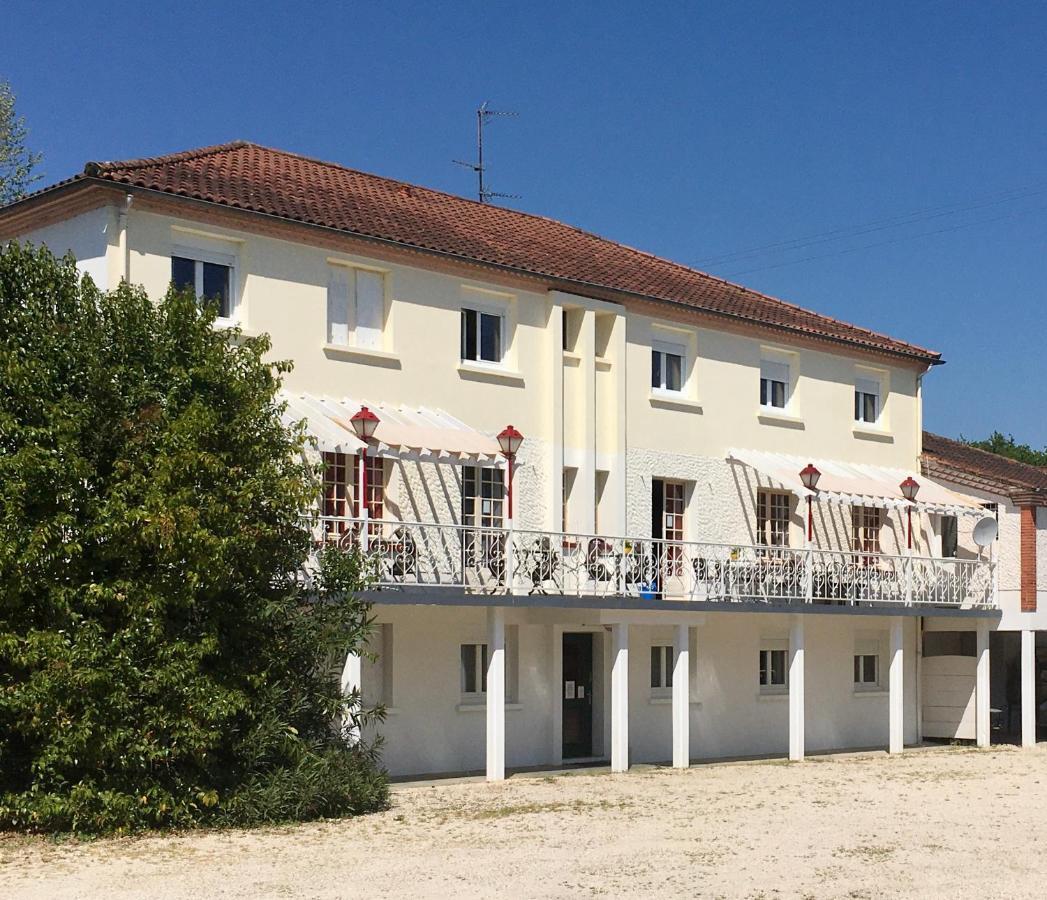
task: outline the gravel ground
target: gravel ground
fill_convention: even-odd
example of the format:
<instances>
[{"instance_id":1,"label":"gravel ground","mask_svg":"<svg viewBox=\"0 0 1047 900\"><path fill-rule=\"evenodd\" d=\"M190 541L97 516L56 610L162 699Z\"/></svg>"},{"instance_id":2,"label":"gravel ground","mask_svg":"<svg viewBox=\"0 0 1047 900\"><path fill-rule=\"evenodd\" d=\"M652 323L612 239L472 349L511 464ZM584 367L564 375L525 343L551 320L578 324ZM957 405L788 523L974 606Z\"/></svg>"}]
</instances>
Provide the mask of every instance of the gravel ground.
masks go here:
<instances>
[{"instance_id":1,"label":"gravel ground","mask_svg":"<svg viewBox=\"0 0 1047 900\"><path fill-rule=\"evenodd\" d=\"M797 765L778 761L695 766L684 773L650 767L619 776L606 773L515 777L498 785L459 782L397 788L392 810L372 816L277 829L214 832L76 843L0 834L0 898L151 898L167 898L520 897L601 896L676 897L1043 897L1047 892L1047 746L1030 751L1002 748L980 751L959 747L907 752L897 759L882 755L815 757Z\"/></svg>"}]
</instances>

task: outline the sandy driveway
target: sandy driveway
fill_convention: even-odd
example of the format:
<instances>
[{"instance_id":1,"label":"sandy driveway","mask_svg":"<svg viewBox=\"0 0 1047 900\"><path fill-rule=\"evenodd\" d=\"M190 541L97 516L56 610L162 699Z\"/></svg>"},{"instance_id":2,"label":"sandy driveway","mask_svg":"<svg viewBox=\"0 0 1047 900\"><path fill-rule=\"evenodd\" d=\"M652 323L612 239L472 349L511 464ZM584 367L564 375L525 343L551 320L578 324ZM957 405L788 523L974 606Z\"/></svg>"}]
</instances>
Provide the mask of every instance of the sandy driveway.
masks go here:
<instances>
[{"instance_id":1,"label":"sandy driveway","mask_svg":"<svg viewBox=\"0 0 1047 900\"><path fill-rule=\"evenodd\" d=\"M721 896L728 897L880 897L884 896L1043 897L1047 892L1047 747L1033 751L947 749L908 752L895 760L885 756L813 758L801 764L773 762L700 766L683 773L653 768L623 775L579 774L545 778L518 777L500 785L464 783L399 789L390 812L365 818L282 829L58 845L42 840L0 836L0 898L124 898L389 897Z\"/></svg>"}]
</instances>

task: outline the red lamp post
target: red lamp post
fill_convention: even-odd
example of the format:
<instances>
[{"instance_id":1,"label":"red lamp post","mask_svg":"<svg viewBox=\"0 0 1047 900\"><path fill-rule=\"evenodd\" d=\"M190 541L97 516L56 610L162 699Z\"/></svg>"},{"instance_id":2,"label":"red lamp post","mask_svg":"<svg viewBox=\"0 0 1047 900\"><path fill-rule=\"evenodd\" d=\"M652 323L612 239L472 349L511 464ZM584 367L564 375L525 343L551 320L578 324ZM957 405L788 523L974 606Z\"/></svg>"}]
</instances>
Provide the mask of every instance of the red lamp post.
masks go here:
<instances>
[{"instance_id":1,"label":"red lamp post","mask_svg":"<svg viewBox=\"0 0 1047 900\"><path fill-rule=\"evenodd\" d=\"M907 545L910 552L913 546L912 535L912 508L920 487L919 483L909 475L899 486L902 493L905 498L909 503L907 510Z\"/></svg>"},{"instance_id":2,"label":"red lamp post","mask_svg":"<svg viewBox=\"0 0 1047 900\"><path fill-rule=\"evenodd\" d=\"M818 482L821 476L820 472L812 463L808 463L800 472L799 475L804 486L809 492L807 496L807 540L809 544L813 539L813 519L812 506L813 492L816 491Z\"/></svg>"},{"instance_id":3,"label":"red lamp post","mask_svg":"<svg viewBox=\"0 0 1047 900\"><path fill-rule=\"evenodd\" d=\"M513 518L513 479L514 459L524 439L522 434L510 423L496 436L502 455L507 459L507 494L508 518L511 522Z\"/></svg>"},{"instance_id":4,"label":"red lamp post","mask_svg":"<svg viewBox=\"0 0 1047 900\"><path fill-rule=\"evenodd\" d=\"M366 406L362 406L360 410L351 417L350 422L356 435L364 443L361 452L360 498L359 510L362 518L368 518L367 493L367 454L368 442L373 435L380 421L379 417Z\"/></svg>"}]
</instances>

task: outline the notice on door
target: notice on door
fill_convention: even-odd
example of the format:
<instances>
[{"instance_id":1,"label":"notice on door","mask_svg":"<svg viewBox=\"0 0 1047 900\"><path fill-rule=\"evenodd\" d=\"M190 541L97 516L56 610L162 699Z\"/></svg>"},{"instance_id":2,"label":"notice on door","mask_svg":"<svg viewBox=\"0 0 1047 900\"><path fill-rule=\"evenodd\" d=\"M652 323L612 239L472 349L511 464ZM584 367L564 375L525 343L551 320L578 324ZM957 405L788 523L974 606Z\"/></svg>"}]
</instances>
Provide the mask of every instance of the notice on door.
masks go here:
<instances>
[{"instance_id":1,"label":"notice on door","mask_svg":"<svg viewBox=\"0 0 1047 900\"><path fill-rule=\"evenodd\" d=\"M565 681L564 686L564 699L570 700L575 698L575 691L576 687L574 681Z\"/></svg>"}]
</instances>

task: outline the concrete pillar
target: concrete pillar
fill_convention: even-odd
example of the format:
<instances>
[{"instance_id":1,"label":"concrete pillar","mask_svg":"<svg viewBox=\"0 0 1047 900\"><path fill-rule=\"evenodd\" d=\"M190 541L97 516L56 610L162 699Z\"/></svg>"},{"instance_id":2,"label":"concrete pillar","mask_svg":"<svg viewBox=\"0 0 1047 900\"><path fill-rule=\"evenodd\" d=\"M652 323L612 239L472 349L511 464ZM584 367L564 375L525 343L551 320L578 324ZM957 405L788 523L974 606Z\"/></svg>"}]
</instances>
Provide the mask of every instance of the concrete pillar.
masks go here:
<instances>
[{"instance_id":1,"label":"concrete pillar","mask_svg":"<svg viewBox=\"0 0 1047 900\"><path fill-rule=\"evenodd\" d=\"M988 622L980 620L977 625L977 656L976 679L976 743L978 747L988 747L990 743L990 671L989 648L989 629Z\"/></svg>"},{"instance_id":2,"label":"concrete pillar","mask_svg":"<svg viewBox=\"0 0 1047 900\"><path fill-rule=\"evenodd\" d=\"M486 777L488 781L501 781L505 776L505 612L503 607L488 607L488 645L486 707Z\"/></svg>"},{"instance_id":3,"label":"concrete pillar","mask_svg":"<svg viewBox=\"0 0 1047 900\"><path fill-rule=\"evenodd\" d=\"M789 759L795 761L803 760L805 753L804 666L805 660L805 615L799 614L793 617L790 634L788 683L789 691Z\"/></svg>"},{"instance_id":4,"label":"concrete pillar","mask_svg":"<svg viewBox=\"0 0 1047 900\"><path fill-rule=\"evenodd\" d=\"M343 668L340 681L342 695L347 698L355 692L360 692L362 684L362 662L359 654L348 653ZM359 739L359 730L353 726L350 716L346 715L343 719L343 735L349 743L355 744Z\"/></svg>"},{"instance_id":5,"label":"concrete pillar","mask_svg":"<svg viewBox=\"0 0 1047 900\"><path fill-rule=\"evenodd\" d=\"M611 716L611 768L613 772L627 772L629 766L628 701L629 686L628 681L629 656L628 643L628 633L629 627L627 623L614 623L612 627Z\"/></svg>"},{"instance_id":6,"label":"concrete pillar","mask_svg":"<svg viewBox=\"0 0 1047 900\"><path fill-rule=\"evenodd\" d=\"M685 623L675 627L673 680L672 695L672 759L674 768L688 768L690 753L689 724L689 628Z\"/></svg>"},{"instance_id":7,"label":"concrete pillar","mask_svg":"<svg viewBox=\"0 0 1047 900\"><path fill-rule=\"evenodd\" d=\"M904 619L900 616L891 617L890 628L889 669L889 740L888 751L892 754L902 753L904 745Z\"/></svg>"},{"instance_id":8,"label":"concrete pillar","mask_svg":"<svg viewBox=\"0 0 1047 900\"><path fill-rule=\"evenodd\" d=\"M1034 747L1037 739L1036 728L1035 665L1035 631L1023 630L1021 634L1021 723L1022 747Z\"/></svg>"}]
</instances>

